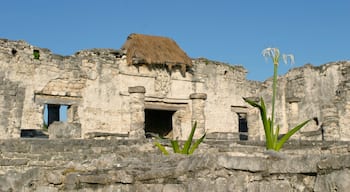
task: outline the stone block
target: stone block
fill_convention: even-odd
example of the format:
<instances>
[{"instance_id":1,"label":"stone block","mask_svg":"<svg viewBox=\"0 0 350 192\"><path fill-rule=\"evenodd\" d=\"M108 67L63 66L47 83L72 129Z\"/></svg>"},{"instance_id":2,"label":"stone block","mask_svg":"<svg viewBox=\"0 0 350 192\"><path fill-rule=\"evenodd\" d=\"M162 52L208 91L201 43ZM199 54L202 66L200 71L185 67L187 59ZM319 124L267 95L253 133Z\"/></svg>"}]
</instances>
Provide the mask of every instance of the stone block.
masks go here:
<instances>
[{"instance_id":1,"label":"stone block","mask_svg":"<svg viewBox=\"0 0 350 192\"><path fill-rule=\"evenodd\" d=\"M141 86L137 86L133 87L129 87L128 90L129 93L145 93L146 92L145 87Z\"/></svg>"},{"instance_id":2,"label":"stone block","mask_svg":"<svg viewBox=\"0 0 350 192\"><path fill-rule=\"evenodd\" d=\"M271 159L267 162L268 166L268 169L270 173L301 173L316 174L317 170L317 163L320 159L320 157L319 156L307 155L303 155L295 157L286 155L284 158L276 159Z\"/></svg>"},{"instance_id":3,"label":"stone block","mask_svg":"<svg viewBox=\"0 0 350 192\"><path fill-rule=\"evenodd\" d=\"M350 187L350 170L348 169L344 169L346 170L342 170L334 171L324 175L319 175L316 180L314 191L316 192L333 191L349 191Z\"/></svg>"},{"instance_id":4,"label":"stone block","mask_svg":"<svg viewBox=\"0 0 350 192\"><path fill-rule=\"evenodd\" d=\"M267 163L265 159L261 157L235 157L226 155L222 155L218 157L217 161L218 165L223 167L227 169L236 170L241 170L253 172L262 172L267 170Z\"/></svg>"},{"instance_id":5,"label":"stone block","mask_svg":"<svg viewBox=\"0 0 350 192\"><path fill-rule=\"evenodd\" d=\"M77 123L56 122L55 122L51 124L48 129L49 131L49 139L66 139L81 138L81 125Z\"/></svg>"}]
</instances>

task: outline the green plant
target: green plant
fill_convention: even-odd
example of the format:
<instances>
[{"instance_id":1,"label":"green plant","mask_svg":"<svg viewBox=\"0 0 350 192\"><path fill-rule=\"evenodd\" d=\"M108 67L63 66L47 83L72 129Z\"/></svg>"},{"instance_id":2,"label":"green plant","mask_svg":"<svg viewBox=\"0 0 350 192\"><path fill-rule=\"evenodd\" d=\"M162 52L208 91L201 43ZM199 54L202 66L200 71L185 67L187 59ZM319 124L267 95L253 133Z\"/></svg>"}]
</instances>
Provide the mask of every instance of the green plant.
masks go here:
<instances>
[{"instance_id":1,"label":"green plant","mask_svg":"<svg viewBox=\"0 0 350 192\"><path fill-rule=\"evenodd\" d=\"M34 58L35 59L39 60L40 56L40 54L39 50L33 50L33 54Z\"/></svg>"},{"instance_id":2,"label":"green plant","mask_svg":"<svg viewBox=\"0 0 350 192\"><path fill-rule=\"evenodd\" d=\"M272 90L272 109L271 118L267 118L266 106L262 97L260 99L260 104L254 101L250 100L246 98L243 98L245 102L246 102L252 106L259 109L261 118L264 128L266 140L266 148L272 150L279 151L287 140L294 134L310 121L311 119L305 121L301 123L289 131L279 139L279 134L280 128L279 124L275 129L274 121L275 121L274 117L275 111L275 104L277 84L277 76L278 68L280 57L280 53L278 48L268 48L263 50L262 55L266 58L271 57L273 61L274 67L273 81ZM290 54L288 55L283 54L282 58L285 63L288 63L288 58L292 64L294 62L294 56Z\"/></svg>"},{"instance_id":3,"label":"green plant","mask_svg":"<svg viewBox=\"0 0 350 192\"><path fill-rule=\"evenodd\" d=\"M204 139L206 135L205 133L200 139L199 139L192 144L194 134L197 126L197 122L195 122L193 126L190 134L187 140L186 140L182 149L180 148L178 140L171 140L171 142L172 148L174 153L178 153L188 155L192 154L198 147L200 144ZM155 144L160 150L164 155L168 155L169 153L163 145L157 141L156 140Z\"/></svg>"},{"instance_id":4,"label":"green plant","mask_svg":"<svg viewBox=\"0 0 350 192\"><path fill-rule=\"evenodd\" d=\"M48 127L47 123L43 122L43 124L42 128L44 131L48 131Z\"/></svg>"}]
</instances>

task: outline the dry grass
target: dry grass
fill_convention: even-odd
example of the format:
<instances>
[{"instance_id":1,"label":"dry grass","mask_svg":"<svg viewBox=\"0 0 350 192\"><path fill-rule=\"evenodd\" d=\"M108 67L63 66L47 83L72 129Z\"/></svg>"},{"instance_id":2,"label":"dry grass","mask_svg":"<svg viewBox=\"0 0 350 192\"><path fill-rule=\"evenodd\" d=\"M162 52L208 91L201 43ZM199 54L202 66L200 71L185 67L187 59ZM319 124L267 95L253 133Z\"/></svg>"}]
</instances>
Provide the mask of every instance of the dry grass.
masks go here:
<instances>
[{"instance_id":1,"label":"dry grass","mask_svg":"<svg viewBox=\"0 0 350 192\"><path fill-rule=\"evenodd\" d=\"M164 37L154 36L139 34L132 34L128 36L126 43L122 47L123 50L126 50L127 60L128 64L153 65L165 65L171 70L173 66L180 66L182 72L186 72L186 67L192 67L192 61L182 49L177 45L175 41L169 38Z\"/></svg>"}]
</instances>

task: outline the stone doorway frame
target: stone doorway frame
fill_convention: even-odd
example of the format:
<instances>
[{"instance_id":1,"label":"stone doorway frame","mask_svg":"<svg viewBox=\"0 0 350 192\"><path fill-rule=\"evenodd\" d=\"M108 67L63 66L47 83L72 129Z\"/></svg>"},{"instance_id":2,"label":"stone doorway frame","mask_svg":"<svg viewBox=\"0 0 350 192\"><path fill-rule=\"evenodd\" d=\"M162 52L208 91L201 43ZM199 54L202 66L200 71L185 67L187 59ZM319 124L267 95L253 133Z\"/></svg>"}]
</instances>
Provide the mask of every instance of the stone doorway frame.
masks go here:
<instances>
[{"instance_id":1,"label":"stone doorway frame","mask_svg":"<svg viewBox=\"0 0 350 192\"><path fill-rule=\"evenodd\" d=\"M237 116L237 124L236 122L237 127L237 131L239 135L239 139L242 140L249 140L249 136L250 130L248 124L249 126L249 118L248 107L244 106L231 106L231 111L234 113L232 114ZM245 116L244 118L246 122L247 130L247 132L240 132L240 120L241 116Z\"/></svg>"},{"instance_id":2,"label":"stone doorway frame","mask_svg":"<svg viewBox=\"0 0 350 192\"><path fill-rule=\"evenodd\" d=\"M159 110L170 111L174 111L173 115L172 116L172 131L168 134L169 138L167 139L174 139L181 138L183 137L182 132L182 128L186 123L184 117L186 113L190 114L189 107L189 103L185 102L178 102L180 103L173 102L153 101L145 101L145 110Z\"/></svg>"}]
</instances>

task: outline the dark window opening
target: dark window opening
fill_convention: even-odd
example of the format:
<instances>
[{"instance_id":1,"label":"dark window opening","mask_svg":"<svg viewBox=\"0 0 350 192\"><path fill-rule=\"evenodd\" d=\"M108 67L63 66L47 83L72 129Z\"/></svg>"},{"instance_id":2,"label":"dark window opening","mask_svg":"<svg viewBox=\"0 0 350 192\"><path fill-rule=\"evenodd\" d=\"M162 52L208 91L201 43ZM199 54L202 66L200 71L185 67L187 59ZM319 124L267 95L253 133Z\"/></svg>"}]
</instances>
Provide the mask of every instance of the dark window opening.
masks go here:
<instances>
[{"instance_id":1,"label":"dark window opening","mask_svg":"<svg viewBox=\"0 0 350 192\"><path fill-rule=\"evenodd\" d=\"M146 137L158 136L162 137L166 136L171 132L173 128L172 121L172 117L175 112L175 111L162 110L146 109L145 110L145 129Z\"/></svg>"},{"instance_id":2,"label":"dark window opening","mask_svg":"<svg viewBox=\"0 0 350 192\"><path fill-rule=\"evenodd\" d=\"M67 112L69 107L68 105L52 104L45 104L44 113L44 127L49 127L49 125L56 121L66 122L67 120Z\"/></svg>"},{"instance_id":3,"label":"dark window opening","mask_svg":"<svg viewBox=\"0 0 350 192\"><path fill-rule=\"evenodd\" d=\"M238 114L239 130L239 139L242 140L248 140L248 131L247 120L246 116L248 116L244 113L236 113Z\"/></svg>"},{"instance_id":4,"label":"dark window opening","mask_svg":"<svg viewBox=\"0 0 350 192\"><path fill-rule=\"evenodd\" d=\"M11 51L12 55L15 56L17 52L17 50L13 48Z\"/></svg>"}]
</instances>

